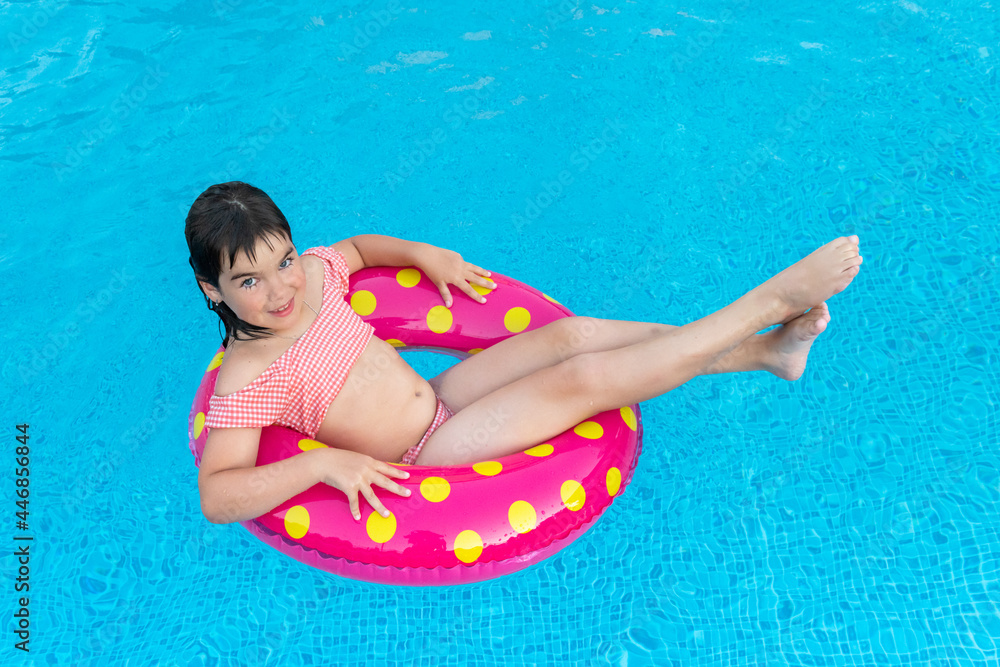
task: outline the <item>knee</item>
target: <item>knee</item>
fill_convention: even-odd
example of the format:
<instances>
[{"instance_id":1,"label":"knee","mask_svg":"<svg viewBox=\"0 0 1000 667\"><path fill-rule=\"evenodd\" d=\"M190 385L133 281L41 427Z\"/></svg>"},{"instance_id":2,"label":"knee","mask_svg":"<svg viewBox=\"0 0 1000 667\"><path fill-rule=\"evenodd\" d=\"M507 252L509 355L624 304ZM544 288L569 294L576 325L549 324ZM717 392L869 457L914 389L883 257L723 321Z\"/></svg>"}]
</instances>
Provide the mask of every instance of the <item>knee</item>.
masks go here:
<instances>
[{"instance_id":1,"label":"knee","mask_svg":"<svg viewBox=\"0 0 1000 667\"><path fill-rule=\"evenodd\" d=\"M611 380L612 370L608 366L605 355L590 353L584 353L572 357L554 367L560 374L560 386L563 392L570 394L591 397L599 396L607 389Z\"/></svg>"},{"instance_id":2,"label":"knee","mask_svg":"<svg viewBox=\"0 0 1000 667\"><path fill-rule=\"evenodd\" d=\"M597 333L599 328L599 319L585 316L572 316L557 320L549 325L552 329L553 345L562 360L568 359L586 350L589 342Z\"/></svg>"}]
</instances>

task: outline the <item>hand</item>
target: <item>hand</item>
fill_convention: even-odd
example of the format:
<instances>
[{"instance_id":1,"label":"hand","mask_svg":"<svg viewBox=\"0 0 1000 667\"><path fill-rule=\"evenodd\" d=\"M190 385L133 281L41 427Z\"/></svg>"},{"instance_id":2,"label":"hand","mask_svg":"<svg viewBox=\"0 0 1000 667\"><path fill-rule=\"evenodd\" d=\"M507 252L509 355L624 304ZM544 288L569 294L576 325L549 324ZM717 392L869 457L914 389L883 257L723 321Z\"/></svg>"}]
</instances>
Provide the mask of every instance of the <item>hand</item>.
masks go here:
<instances>
[{"instance_id":1,"label":"hand","mask_svg":"<svg viewBox=\"0 0 1000 667\"><path fill-rule=\"evenodd\" d=\"M427 244L422 250L418 266L438 289L446 306L450 308L452 304L452 296L448 285L453 284L478 303L485 303L485 297L474 290L472 284L492 289L497 285L488 278L490 272L463 260L459 253Z\"/></svg>"},{"instance_id":2,"label":"hand","mask_svg":"<svg viewBox=\"0 0 1000 667\"><path fill-rule=\"evenodd\" d=\"M375 494L370 485L374 484L405 497L409 496L411 492L388 477L407 479L410 475L405 471L366 455L351 451L331 448L328 456L324 461L321 478L323 482L340 490L347 495L351 512L355 520L360 520L359 493L365 497L373 508L384 517L388 517L389 512Z\"/></svg>"}]
</instances>

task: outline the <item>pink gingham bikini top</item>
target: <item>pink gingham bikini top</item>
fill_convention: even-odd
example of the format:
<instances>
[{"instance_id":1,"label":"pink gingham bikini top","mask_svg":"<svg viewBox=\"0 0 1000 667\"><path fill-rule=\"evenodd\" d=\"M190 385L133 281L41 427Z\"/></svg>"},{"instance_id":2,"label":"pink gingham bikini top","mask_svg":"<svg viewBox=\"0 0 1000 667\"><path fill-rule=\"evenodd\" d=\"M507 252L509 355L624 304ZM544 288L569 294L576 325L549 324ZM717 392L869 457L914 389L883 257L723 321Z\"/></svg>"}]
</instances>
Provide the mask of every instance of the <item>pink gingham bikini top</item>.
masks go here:
<instances>
[{"instance_id":1,"label":"pink gingham bikini top","mask_svg":"<svg viewBox=\"0 0 1000 667\"><path fill-rule=\"evenodd\" d=\"M314 439L330 405L341 389L353 365L365 348L374 328L360 318L345 300L349 287L349 270L344 255L330 247L321 246L307 249L300 255L315 255L324 261L323 301L318 316L302 336L254 380L242 389L225 396L211 395L205 426L227 428L262 427L274 424L284 425Z\"/></svg>"}]
</instances>

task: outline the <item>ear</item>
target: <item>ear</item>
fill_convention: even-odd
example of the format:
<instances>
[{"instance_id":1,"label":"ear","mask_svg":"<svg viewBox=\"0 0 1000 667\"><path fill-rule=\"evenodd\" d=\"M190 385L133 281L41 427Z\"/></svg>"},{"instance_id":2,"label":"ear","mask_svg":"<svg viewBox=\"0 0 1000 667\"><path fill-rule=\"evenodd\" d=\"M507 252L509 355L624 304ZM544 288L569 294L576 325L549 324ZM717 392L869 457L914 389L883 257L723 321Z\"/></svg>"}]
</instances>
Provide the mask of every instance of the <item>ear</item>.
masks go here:
<instances>
[{"instance_id":1,"label":"ear","mask_svg":"<svg viewBox=\"0 0 1000 667\"><path fill-rule=\"evenodd\" d=\"M198 280L199 285L205 294L209 298L213 301L218 302L223 301L222 293L210 284L204 281Z\"/></svg>"}]
</instances>

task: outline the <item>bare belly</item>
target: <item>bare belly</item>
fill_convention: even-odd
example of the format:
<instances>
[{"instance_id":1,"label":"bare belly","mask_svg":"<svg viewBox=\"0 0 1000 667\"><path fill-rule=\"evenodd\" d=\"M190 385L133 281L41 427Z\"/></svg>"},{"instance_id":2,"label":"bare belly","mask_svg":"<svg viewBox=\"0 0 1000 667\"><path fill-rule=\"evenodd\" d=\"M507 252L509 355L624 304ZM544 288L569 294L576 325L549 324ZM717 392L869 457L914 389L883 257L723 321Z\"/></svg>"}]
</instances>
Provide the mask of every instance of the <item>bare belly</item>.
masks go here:
<instances>
[{"instance_id":1,"label":"bare belly","mask_svg":"<svg viewBox=\"0 0 1000 667\"><path fill-rule=\"evenodd\" d=\"M352 368L340 392L330 405L317 434L317 439L331 446L359 452L383 461L398 462L406 451L418 442L432 421L436 410L436 397L430 385L406 363L392 346L372 335L365 349Z\"/></svg>"}]
</instances>

